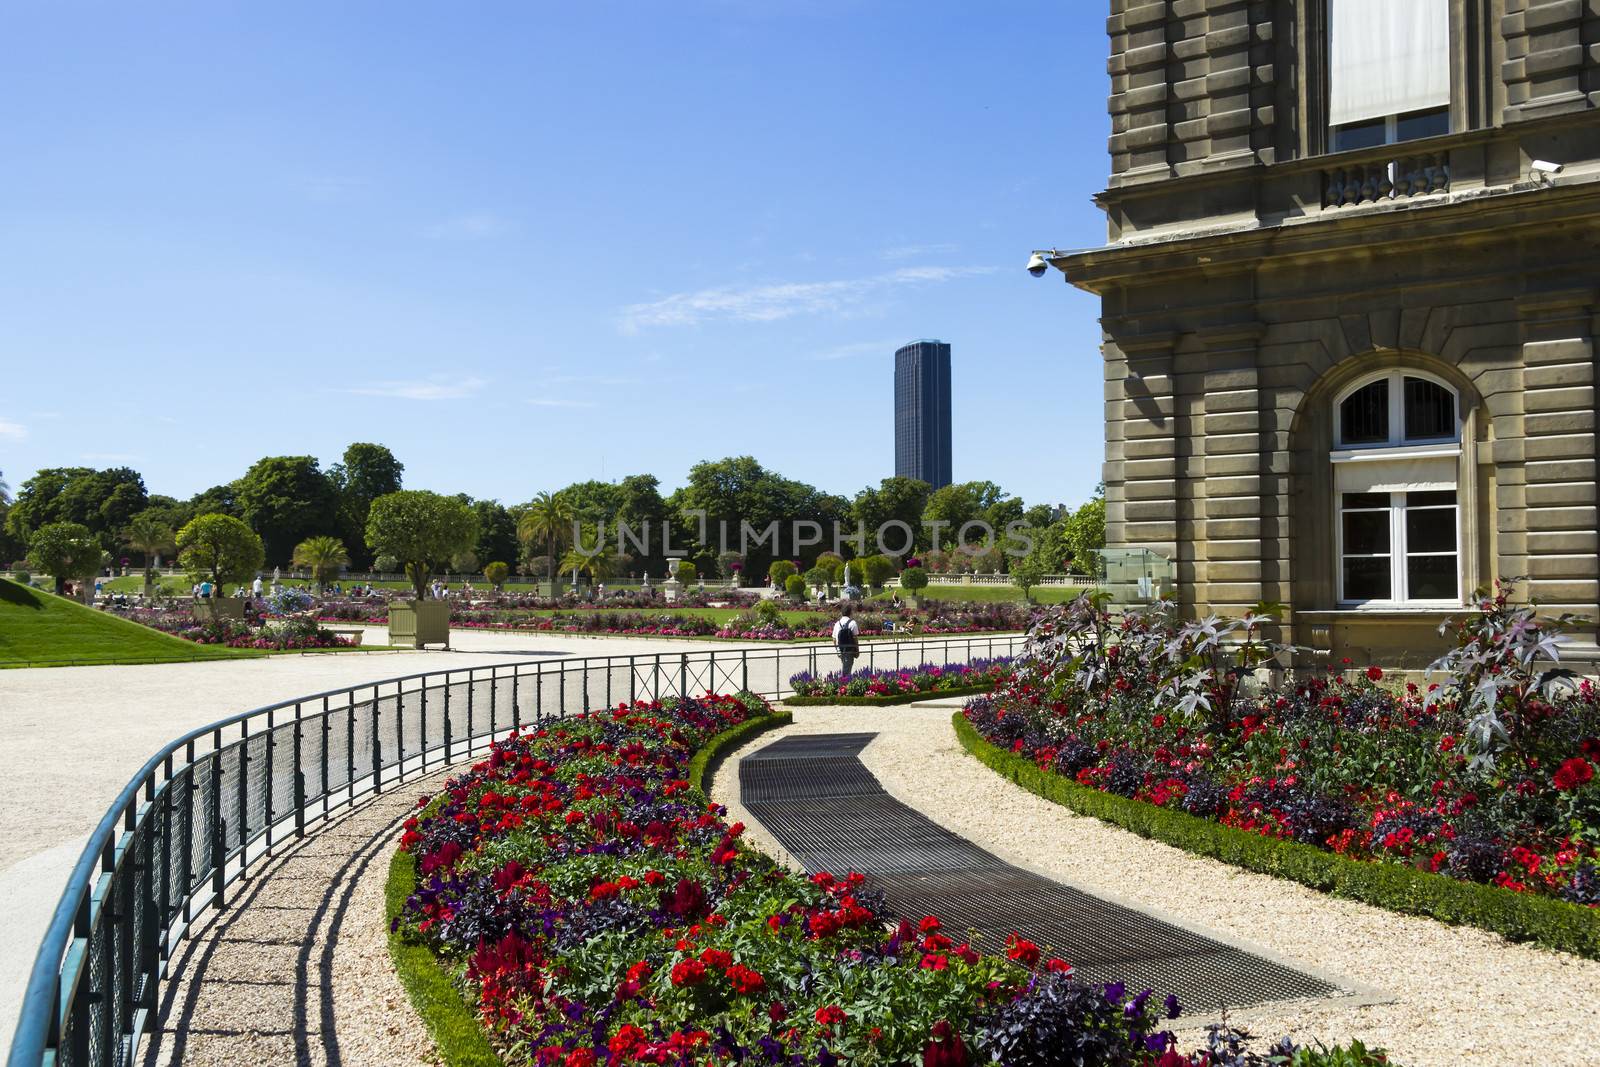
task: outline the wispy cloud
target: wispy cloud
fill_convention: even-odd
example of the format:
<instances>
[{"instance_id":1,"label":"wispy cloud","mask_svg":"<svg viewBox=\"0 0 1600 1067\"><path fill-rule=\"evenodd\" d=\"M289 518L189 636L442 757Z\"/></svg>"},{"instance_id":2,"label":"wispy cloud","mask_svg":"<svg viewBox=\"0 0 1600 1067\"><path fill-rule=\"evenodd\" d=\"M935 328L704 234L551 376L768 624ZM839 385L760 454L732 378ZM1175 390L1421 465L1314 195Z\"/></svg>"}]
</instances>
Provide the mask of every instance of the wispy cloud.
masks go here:
<instances>
[{"instance_id":1,"label":"wispy cloud","mask_svg":"<svg viewBox=\"0 0 1600 1067\"><path fill-rule=\"evenodd\" d=\"M27 437L28 433L26 427L19 423L0 417L0 439L21 440Z\"/></svg>"},{"instance_id":2,"label":"wispy cloud","mask_svg":"<svg viewBox=\"0 0 1600 1067\"><path fill-rule=\"evenodd\" d=\"M484 240L499 236L511 230L514 226L508 219L489 213L467 213L443 220L425 229L424 235L430 239L463 241Z\"/></svg>"},{"instance_id":3,"label":"wispy cloud","mask_svg":"<svg viewBox=\"0 0 1600 1067\"><path fill-rule=\"evenodd\" d=\"M641 380L633 377L582 375L563 374L545 380L551 384L570 384L594 386L629 386L641 384Z\"/></svg>"},{"instance_id":4,"label":"wispy cloud","mask_svg":"<svg viewBox=\"0 0 1600 1067\"><path fill-rule=\"evenodd\" d=\"M526 402L532 406L552 408L573 409L593 408L597 405L592 402L551 398L533 398Z\"/></svg>"},{"instance_id":5,"label":"wispy cloud","mask_svg":"<svg viewBox=\"0 0 1600 1067\"><path fill-rule=\"evenodd\" d=\"M694 292L673 294L656 301L626 306L620 324L625 334L656 326L692 326L708 320L721 319L750 322L773 322L798 315L837 312L859 308L867 299L899 287L943 282L960 277L994 272L994 267L941 267L902 267L885 273L855 279L702 289Z\"/></svg>"},{"instance_id":6,"label":"wispy cloud","mask_svg":"<svg viewBox=\"0 0 1600 1067\"><path fill-rule=\"evenodd\" d=\"M927 244L903 245L889 248L882 251L879 256L886 260L900 260L939 255L948 255L958 250L958 245L951 243L933 243Z\"/></svg>"},{"instance_id":7,"label":"wispy cloud","mask_svg":"<svg viewBox=\"0 0 1600 1067\"><path fill-rule=\"evenodd\" d=\"M437 376L427 379L381 381L365 386L351 388L340 391L358 395L424 401L456 400L468 398L480 392L487 383L484 379L476 377L450 378Z\"/></svg>"},{"instance_id":8,"label":"wispy cloud","mask_svg":"<svg viewBox=\"0 0 1600 1067\"><path fill-rule=\"evenodd\" d=\"M813 353L810 358L814 360L827 361L850 359L870 355L891 355L903 342L891 340L875 341L857 342L838 346Z\"/></svg>"}]
</instances>

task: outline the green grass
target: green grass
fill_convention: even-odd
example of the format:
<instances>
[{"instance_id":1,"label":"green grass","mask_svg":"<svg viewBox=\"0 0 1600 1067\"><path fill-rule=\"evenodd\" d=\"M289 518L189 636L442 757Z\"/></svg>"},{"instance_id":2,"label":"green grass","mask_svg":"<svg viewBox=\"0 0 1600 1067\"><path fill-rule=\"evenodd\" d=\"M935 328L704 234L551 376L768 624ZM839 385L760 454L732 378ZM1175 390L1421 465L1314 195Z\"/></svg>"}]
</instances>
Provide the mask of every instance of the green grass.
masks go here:
<instances>
[{"instance_id":1,"label":"green grass","mask_svg":"<svg viewBox=\"0 0 1600 1067\"><path fill-rule=\"evenodd\" d=\"M1398 912L1425 916L1445 923L1475 926L1517 941L1527 941L1590 959L1600 959L1600 911L1558 899L1460 880L1397 863L1353 859L1307 844L1266 837L1178 811L1086 787L987 742L959 711L951 719L960 744L975 758L1028 791L1078 813L1108 822L1144 837L1249 870L1294 881L1326 893Z\"/></svg>"},{"instance_id":2,"label":"green grass","mask_svg":"<svg viewBox=\"0 0 1600 1067\"><path fill-rule=\"evenodd\" d=\"M1002 602L1022 603L1023 599L1021 590L1013 585L995 586L931 585L920 592L923 599L932 600L993 603ZM1088 590L1074 587L1038 587L1032 590L1033 602L1044 604L1058 604L1069 603ZM870 595L869 600L888 600L897 594L904 601L909 594L904 590L886 590Z\"/></svg>"},{"instance_id":3,"label":"green grass","mask_svg":"<svg viewBox=\"0 0 1600 1067\"><path fill-rule=\"evenodd\" d=\"M258 651L199 645L84 606L48 592L25 587L7 579L0 579L0 667L159 663L253 657L263 654Z\"/></svg>"}]
</instances>

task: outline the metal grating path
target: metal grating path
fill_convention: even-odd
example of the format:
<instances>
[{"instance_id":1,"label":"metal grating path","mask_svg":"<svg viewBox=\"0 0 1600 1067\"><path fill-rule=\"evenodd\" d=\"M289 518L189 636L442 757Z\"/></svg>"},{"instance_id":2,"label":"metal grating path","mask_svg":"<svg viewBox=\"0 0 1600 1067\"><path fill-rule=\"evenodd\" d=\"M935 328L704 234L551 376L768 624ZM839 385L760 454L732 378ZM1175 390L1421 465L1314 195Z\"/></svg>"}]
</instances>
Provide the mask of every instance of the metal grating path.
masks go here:
<instances>
[{"instance_id":1,"label":"metal grating path","mask_svg":"<svg viewBox=\"0 0 1600 1067\"><path fill-rule=\"evenodd\" d=\"M1081 976L1093 982L1123 980L1131 987L1176 994L1189 1011L1206 1013L1273 1001L1334 995L1341 990L1327 981L1008 864L889 796L857 757L874 733L793 736L781 739L741 759L739 778L742 804L807 870L862 871L899 914L913 919L936 913L951 931L977 930L979 947L995 953L1014 930L1074 964Z\"/></svg>"}]
</instances>

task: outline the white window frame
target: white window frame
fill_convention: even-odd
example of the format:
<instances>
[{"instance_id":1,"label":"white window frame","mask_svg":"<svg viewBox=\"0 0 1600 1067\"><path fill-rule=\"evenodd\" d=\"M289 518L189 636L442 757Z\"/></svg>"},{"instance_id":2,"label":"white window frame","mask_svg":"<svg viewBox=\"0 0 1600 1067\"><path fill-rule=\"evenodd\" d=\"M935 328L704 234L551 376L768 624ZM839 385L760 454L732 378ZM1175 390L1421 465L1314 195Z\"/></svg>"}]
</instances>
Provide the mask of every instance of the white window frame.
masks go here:
<instances>
[{"instance_id":1,"label":"white window frame","mask_svg":"<svg viewBox=\"0 0 1600 1067\"><path fill-rule=\"evenodd\" d=\"M1460 459L1463 424L1460 392L1432 374L1401 368L1367 374L1337 394L1332 405L1334 448L1329 458L1334 466L1415 460ZM1365 601L1348 597L1345 590L1344 507L1345 490L1340 487L1337 473L1333 480L1334 509L1335 582L1338 604L1344 608L1389 609L1459 607L1464 583L1461 565L1465 555L1465 534L1462 521L1459 472L1454 473L1448 486L1441 483L1437 488L1406 490L1370 490L1388 496L1389 531L1390 597ZM1450 508L1455 523L1456 597L1448 599L1415 599L1410 596L1405 518L1409 492L1441 491L1447 488L1456 494L1455 504ZM1446 436L1409 440L1405 439L1404 379L1417 378L1441 386L1451 395L1454 406L1453 434ZM1388 379L1388 439L1383 443L1343 444L1342 406L1348 398L1376 381ZM1417 555L1451 555L1444 551L1417 553Z\"/></svg>"},{"instance_id":2,"label":"white window frame","mask_svg":"<svg viewBox=\"0 0 1600 1067\"><path fill-rule=\"evenodd\" d=\"M1404 449L1420 452L1433 450L1428 446L1460 444L1463 423L1459 391L1434 375L1412 370L1400 369L1369 374L1337 394L1333 404L1334 436L1335 449L1343 451L1369 451L1383 449ZM1427 438L1406 439L1404 423L1404 382L1406 378L1415 378L1430 382L1443 388L1452 396L1454 403L1454 429L1451 434ZM1384 379L1389 380L1388 401L1388 419L1389 435L1385 442L1345 444L1342 439L1343 426L1342 406L1350 397L1375 382ZM1385 458L1401 458L1396 455Z\"/></svg>"}]
</instances>

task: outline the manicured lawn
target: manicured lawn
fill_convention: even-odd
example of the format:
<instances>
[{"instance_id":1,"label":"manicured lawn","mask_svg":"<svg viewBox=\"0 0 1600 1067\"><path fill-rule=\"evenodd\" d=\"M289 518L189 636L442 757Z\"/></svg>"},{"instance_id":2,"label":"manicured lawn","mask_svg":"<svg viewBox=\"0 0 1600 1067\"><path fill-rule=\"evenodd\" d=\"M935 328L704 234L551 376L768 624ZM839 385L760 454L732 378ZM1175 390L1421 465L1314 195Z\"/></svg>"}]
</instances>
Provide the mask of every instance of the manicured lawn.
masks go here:
<instances>
[{"instance_id":1,"label":"manicured lawn","mask_svg":"<svg viewBox=\"0 0 1600 1067\"><path fill-rule=\"evenodd\" d=\"M28 588L6 579L0 579L0 667L171 662L236 658L261 655L255 651L200 645L88 608L45 591Z\"/></svg>"},{"instance_id":2,"label":"manicured lawn","mask_svg":"<svg viewBox=\"0 0 1600 1067\"><path fill-rule=\"evenodd\" d=\"M985 602L1022 602L1023 597L1020 589L1014 586L991 586L931 585L922 591L923 598L950 601ZM1035 603L1054 604L1069 603L1088 590L1075 587L1039 587L1032 590L1032 597ZM897 593L903 600L907 595L905 591L887 590L870 596L870 600L887 600Z\"/></svg>"}]
</instances>

